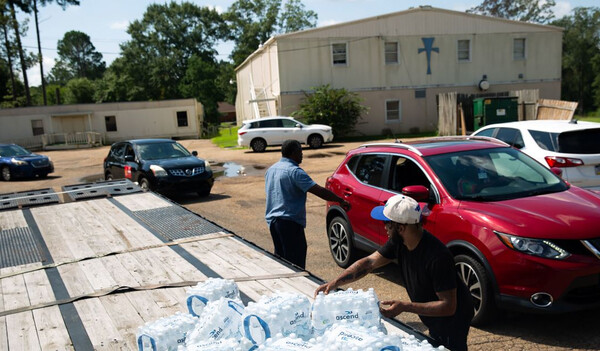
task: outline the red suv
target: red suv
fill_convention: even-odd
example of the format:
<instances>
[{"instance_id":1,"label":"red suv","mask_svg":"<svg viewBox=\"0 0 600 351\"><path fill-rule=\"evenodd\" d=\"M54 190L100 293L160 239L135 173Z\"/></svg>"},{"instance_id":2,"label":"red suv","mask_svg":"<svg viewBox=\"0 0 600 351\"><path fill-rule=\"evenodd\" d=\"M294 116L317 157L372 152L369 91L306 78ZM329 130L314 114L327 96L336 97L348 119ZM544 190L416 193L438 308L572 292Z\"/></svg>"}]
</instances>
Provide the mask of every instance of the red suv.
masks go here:
<instances>
[{"instance_id":1,"label":"red suv","mask_svg":"<svg viewBox=\"0 0 600 351\"><path fill-rule=\"evenodd\" d=\"M352 263L358 251L373 251L388 240L383 222L370 218L371 209L386 202L393 194L404 193L422 203L424 228L442 240L454 254L458 273L470 289L475 305L474 324L483 324L493 317L498 308L513 308L543 312L565 312L600 307L600 196L590 191L571 186L550 170L523 153L498 140L481 137L449 137L423 140L412 143L367 144L348 152L346 158L327 181L327 188L351 202L352 208L348 213L334 203L327 203L327 235L332 256L339 266L346 267Z\"/></svg>"}]
</instances>

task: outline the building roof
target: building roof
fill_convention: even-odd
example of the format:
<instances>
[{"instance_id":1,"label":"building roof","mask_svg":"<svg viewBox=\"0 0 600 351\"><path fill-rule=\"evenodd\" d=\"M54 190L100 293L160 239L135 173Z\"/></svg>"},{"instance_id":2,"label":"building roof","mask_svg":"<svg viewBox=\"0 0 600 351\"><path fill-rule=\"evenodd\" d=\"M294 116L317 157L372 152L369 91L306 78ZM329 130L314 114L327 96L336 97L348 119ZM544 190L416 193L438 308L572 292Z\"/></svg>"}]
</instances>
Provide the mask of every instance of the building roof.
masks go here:
<instances>
[{"instance_id":1,"label":"building roof","mask_svg":"<svg viewBox=\"0 0 600 351\"><path fill-rule=\"evenodd\" d=\"M443 9L426 6L421 6L415 8L372 17L294 32L282 34L271 38L249 56L237 67L236 71L246 65L252 58L261 53L281 39L335 38L345 38L383 36L440 35L467 34L533 32L563 32L562 28L554 26L512 20L501 18Z\"/></svg>"}]
</instances>

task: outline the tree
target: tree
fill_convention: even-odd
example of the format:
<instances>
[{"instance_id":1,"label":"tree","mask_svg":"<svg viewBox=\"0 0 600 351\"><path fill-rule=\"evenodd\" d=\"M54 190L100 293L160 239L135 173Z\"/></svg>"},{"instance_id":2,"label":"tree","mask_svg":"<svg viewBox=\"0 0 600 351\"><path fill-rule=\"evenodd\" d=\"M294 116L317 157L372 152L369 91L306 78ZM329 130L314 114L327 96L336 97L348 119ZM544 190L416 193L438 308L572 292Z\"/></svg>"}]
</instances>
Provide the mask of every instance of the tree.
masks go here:
<instances>
[{"instance_id":1,"label":"tree","mask_svg":"<svg viewBox=\"0 0 600 351\"><path fill-rule=\"evenodd\" d=\"M95 88L93 82L86 78L75 78L66 83L67 93L65 97L65 102L69 104L94 103L94 96Z\"/></svg>"},{"instance_id":2,"label":"tree","mask_svg":"<svg viewBox=\"0 0 600 351\"><path fill-rule=\"evenodd\" d=\"M227 28L221 16L214 10L207 7L199 7L188 2L177 3L172 2L163 5L153 4L148 6L142 20L136 20L130 24L127 31L133 39L121 45L122 55L121 70L131 78L135 85L137 90L143 92L143 99L156 100L182 98L180 85L188 70L188 62L192 56L212 64L216 64L214 47L217 41L225 38Z\"/></svg>"},{"instance_id":3,"label":"tree","mask_svg":"<svg viewBox=\"0 0 600 351\"><path fill-rule=\"evenodd\" d=\"M102 61L102 54L97 52L88 35L78 31L68 31L57 44L58 55L59 57L55 67L51 70L52 81L64 84L67 81L74 78L86 78L93 80L101 77L106 69L105 62Z\"/></svg>"},{"instance_id":4,"label":"tree","mask_svg":"<svg viewBox=\"0 0 600 351\"><path fill-rule=\"evenodd\" d=\"M574 9L573 14L551 23L564 28L562 68L562 97L567 100L578 101L578 109L581 114L596 109L600 104L600 8L595 7Z\"/></svg>"},{"instance_id":5,"label":"tree","mask_svg":"<svg viewBox=\"0 0 600 351\"><path fill-rule=\"evenodd\" d=\"M12 25L15 37L16 46L17 52L19 56L25 91L26 104L27 106L31 105L31 98L27 74L27 56L22 47L21 40L22 31L26 31L26 28L21 28L17 20L16 15L15 6L27 13L28 8L27 3L22 0L6 0L1 2L3 6L2 11L8 11L11 20L10 23Z\"/></svg>"},{"instance_id":6,"label":"tree","mask_svg":"<svg viewBox=\"0 0 600 351\"><path fill-rule=\"evenodd\" d=\"M553 8L556 4L554 0L484 0L481 4L466 11L467 12L515 20L527 22L546 23L554 18Z\"/></svg>"},{"instance_id":7,"label":"tree","mask_svg":"<svg viewBox=\"0 0 600 351\"><path fill-rule=\"evenodd\" d=\"M235 44L231 57L235 67L240 64L262 44L266 42L272 35L316 27L317 15L314 11L306 10L300 0L287 0L282 10L282 0L236 0L228 9L224 16L229 25L231 37Z\"/></svg>"},{"instance_id":8,"label":"tree","mask_svg":"<svg viewBox=\"0 0 600 351\"><path fill-rule=\"evenodd\" d=\"M38 52L38 58L40 69L41 82L42 88L43 104L47 106L47 98L45 82L43 66L43 57L41 49L40 37L38 15L38 0L33 0L32 8L34 15L36 31L37 38ZM79 5L79 0L56 0L56 3L64 10L67 5ZM55 0L39 0L39 3L42 7L53 2Z\"/></svg>"},{"instance_id":9,"label":"tree","mask_svg":"<svg viewBox=\"0 0 600 351\"><path fill-rule=\"evenodd\" d=\"M316 123L325 124L331 126L335 136L341 136L346 135L353 131L357 121L361 118L362 114L368 111L368 108L360 104L361 99L354 93L350 92L345 89L333 89L328 85L324 85L316 88L311 88L315 91L310 94L305 91L305 97L301 103L298 110L293 112L292 116L300 117L306 119L306 123Z\"/></svg>"},{"instance_id":10,"label":"tree","mask_svg":"<svg viewBox=\"0 0 600 351\"><path fill-rule=\"evenodd\" d=\"M188 97L193 97L201 101L204 107L207 122L217 125L219 116L218 107L218 102L223 100L224 96L220 89L215 89L215 84L219 75L219 68L215 63L202 59L197 56L192 56L188 63L188 68L180 86L182 95Z\"/></svg>"}]
</instances>

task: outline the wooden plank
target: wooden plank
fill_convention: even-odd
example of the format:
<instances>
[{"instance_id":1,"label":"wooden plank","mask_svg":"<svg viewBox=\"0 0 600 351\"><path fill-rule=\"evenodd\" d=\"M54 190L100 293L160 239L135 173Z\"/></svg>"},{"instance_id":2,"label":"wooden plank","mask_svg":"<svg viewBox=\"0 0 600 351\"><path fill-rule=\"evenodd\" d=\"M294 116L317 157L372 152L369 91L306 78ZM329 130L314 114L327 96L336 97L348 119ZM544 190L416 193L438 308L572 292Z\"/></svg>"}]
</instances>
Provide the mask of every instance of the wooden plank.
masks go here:
<instances>
[{"instance_id":1,"label":"wooden plank","mask_svg":"<svg viewBox=\"0 0 600 351\"><path fill-rule=\"evenodd\" d=\"M150 295L155 302L164 314L163 316L169 316L174 314L177 312L187 312L186 298L179 293L174 293L173 289L160 289L150 290Z\"/></svg>"},{"instance_id":2,"label":"wooden plank","mask_svg":"<svg viewBox=\"0 0 600 351\"><path fill-rule=\"evenodd\" d=\"M131 216L124 212L109 200L103 199L103 200L90 202L90 206L100 212L103 218L112 218L106 225L110 225L115 232L119 236L126 246L131 248L138 247L142 247L160 244L163 242L134 220Z\"/></svg>"},{"instance_id":3,"label":"wooden plank","mask_svg":"<svg viewBox=\"0 0 600 351\"><path fill-rule=\"evenodd\" d=\"M224 259L213 253L209 250L207 250L197 242L191 243L180 245L185 249L211 269L225 279L232 279L238 277L244 277L249 276L234 266Z\"/></svg>"},{"instance_id":4,"label":"wooden plank","mask_svg":"<svg viewBox=\"0 0 600 351\"><path fill-rule=\"evenodd\" d=\"M11 277L4 278L1 280L2 292L2 298L4 303L4 307L3 311L7 310L11 310L23 307L27 307L30 306L30 303L25 282L22 274Z\"/></svg>"},{"instance_id":5,"label":"wooden plank","mask_svg":"<svg viewBox=\"0 0 600 351\"><path fill-rule=\"evenodd\" d=\"M157 248L148 250L164 265L171 268L183 281L202 281L208 278L191 264L178 254L168 247Z\"/></svg>"},{"instance_id":6,"label":"wooden plank","mask_svg":"<svg viewBox=\"0 0 600 351\"><path fill-rule=\"evenodd\" d=\"M78 263L94 290L97 291L109 289L113 289L118 287L118 285L112 277L111 274L102 263L101 259L92 259L90 260L82 261Z\"/></svg>"},{"instance_id":7,"label":"wooden plank","mask_svg":"<svg viewBox=\"0 0 600 351\"><path fill-rule=\"evenodd\" d=\"M127 349L127 345L121 336L99 298L91 298L73 302L76 308L93 346L95 350L104 350Z\"/></svg>"},{"instance_id":8,"label":"wooden plank","mask_svg":"<svg viewBox=\"0 0 600 351\"><path fill-rule=\"evenodd\" d=\"M267 287L263 285L257 281L242 281L237 283L239 290L245 294L254 301L258 301L263 295L269 295L274 292Z\"/></svg>"},{"instance_id":9,"label":"wooden plank","mask_svg":"<svg viewBox=\"0 0 600 351\"><path fill-rule=\"evenodd\" d=\"M169 202L150 192L144 193L139 193L116 197L115 199L120 203L127 208L132 211L137 211L154 209L167 207L175 205Z\"/></svg>"},{"instance_id":10,"label":"wooden plank","mask_svg":"<svg viewBox=\"0 0 600 351\"><path fill-rule=\"evenodd\" d=\"M8 350L14 351L17 350L30 351L41 350L33 316L31 311L24 312L13 314L6 316L6 320L8 340Z\"/></svg>"},{"instance_id":11,"label":"wooden plank","mask_svg":"<svg viewBox=\"0 0 600 351\"><path fill-rule=\"evenodd\" d=\"M129 350L137 350L137 345L135 335L138 327L143 325L144 321L137 312L124 293L105 296L100 298L100 300L105 309L119 333L122 340L124 340Z\"/></svg>"},{"instance_id":12,"label":"wooden plank","mask_svg":"<svg viewBox=\"0 0 600 351\"><path fill-rule=\"evenodd\" d=\"M243 260L250 261L262 267L266 270L270 272L270 274L282 274L295 272L294 270L280 261L268 255L264 252L256 248L250 246L239 239L234 237L230 237L226 238L220 238L218 239L222 244L226 254L229 255L233 254L241 256Z\"/></svg>"},{"instance_id":13,"label":"wooden plank","mask_svg":"<svg viewBox=\"0 0 600 351\"><path fill-rule=\"evenodd\" d=\"M86 276L79 263L73 263L60 266L57 268L62 279L70 296L78 296L90 294L94 292L94 289L89 281Z\"/></svg>"},{"instance_id":14,"label":"wooden plank","mask_svg":"<svg viewBox=\"0 0 600 351\"><path fill-rule=\"evenodd\" d=\"M17 228L28 227L27 223L23 215L21 210L9 210L2 213L2 216L0 216L0 230L5 230Z\"/></svg>"},{"instance_id":15,"label":"wooden plank","mask_svg":"<svg viewBox=\"0 0 600 351\"><path fill-rule=\"evenodd\" d=\"M142 267L144 267L143 272L147 273L146 277L150 283L148 284L161 284L185 281L186 280L178 275L169 267L162 264L158 258L149 250L144 251L137 251L130 254L135 257Z\"/></svg>"},{"instance_id":16,"label":"wooden plank","mask_svg":"<svg viewBox=\"0 0 600 351\"><path fill-rule=\"evenodd\" d=\"M26 285L27 291L31 305L35 305L48 302L55 301L55 296L53 291L49 280L45 271L40 270L23 274L23 277Z\"/></svg>"},{"instance_id":17,"label":"wooden plank","mask_svg":"<svg viewBox=\"0 0 600 351\"><path fill-rule=\"evenodd\" d=\"M33 314L41 348L43 350L74 350L71 340L68 333L58 306L52 306L50 307L33 310Z\"/></svg>"},{"instance_id":18,"label":"wooden plank","mask_svg":"<svg viewBox=\"0 0 600 351\"><path fill-rule=\"evenodd\" d=\"M129 270L125 268L118 258L117 256L107 256L100 259L102 263L110 273L112 278L117 285L120 286L138 287L140 285L136 278L133 276Z\"/></svg>"},{"instance_id":19,"label":"wooden plank","mask_svg":"<svg viewBox=\"0 0 600 351\"><path fill-rule=\"evenodd\" d=\"M137 312L140 317L146 322L153 321L170 314L166 313L159 307L149 291L135 291L130 293L125 294L128 299Z\"/></svg>"},{"instance_id":20,"label":"wooden plank","mask_svg":"<svg viewBox=\"0 0 600 351\"><path fill-rule=\"evenodd\" d=\"M0 317L0 350L8 350L8 337L7 332L6 317L2 316L4 317Z\"/></svg>"}]
</instances>

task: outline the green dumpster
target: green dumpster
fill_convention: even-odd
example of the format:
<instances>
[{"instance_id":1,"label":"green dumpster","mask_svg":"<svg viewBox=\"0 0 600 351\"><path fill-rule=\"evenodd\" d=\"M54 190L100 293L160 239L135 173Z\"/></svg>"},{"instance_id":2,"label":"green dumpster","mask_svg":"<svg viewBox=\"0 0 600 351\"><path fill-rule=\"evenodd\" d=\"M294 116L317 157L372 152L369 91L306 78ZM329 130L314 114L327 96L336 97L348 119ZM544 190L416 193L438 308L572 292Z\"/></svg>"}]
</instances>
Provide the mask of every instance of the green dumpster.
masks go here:
<instances>
[{"instance_id":1,"label":"green dumpster","mask_svg":"<svg viewBox=\"0 0 600 351\"><path fill-rule=\"evenodd\" d=\"M488 98L477 98L473 100L474 131L475 131L484 126L490 124L514 121L518 120L518 97L490 97Z\"/></svg>"}]
</instances>

